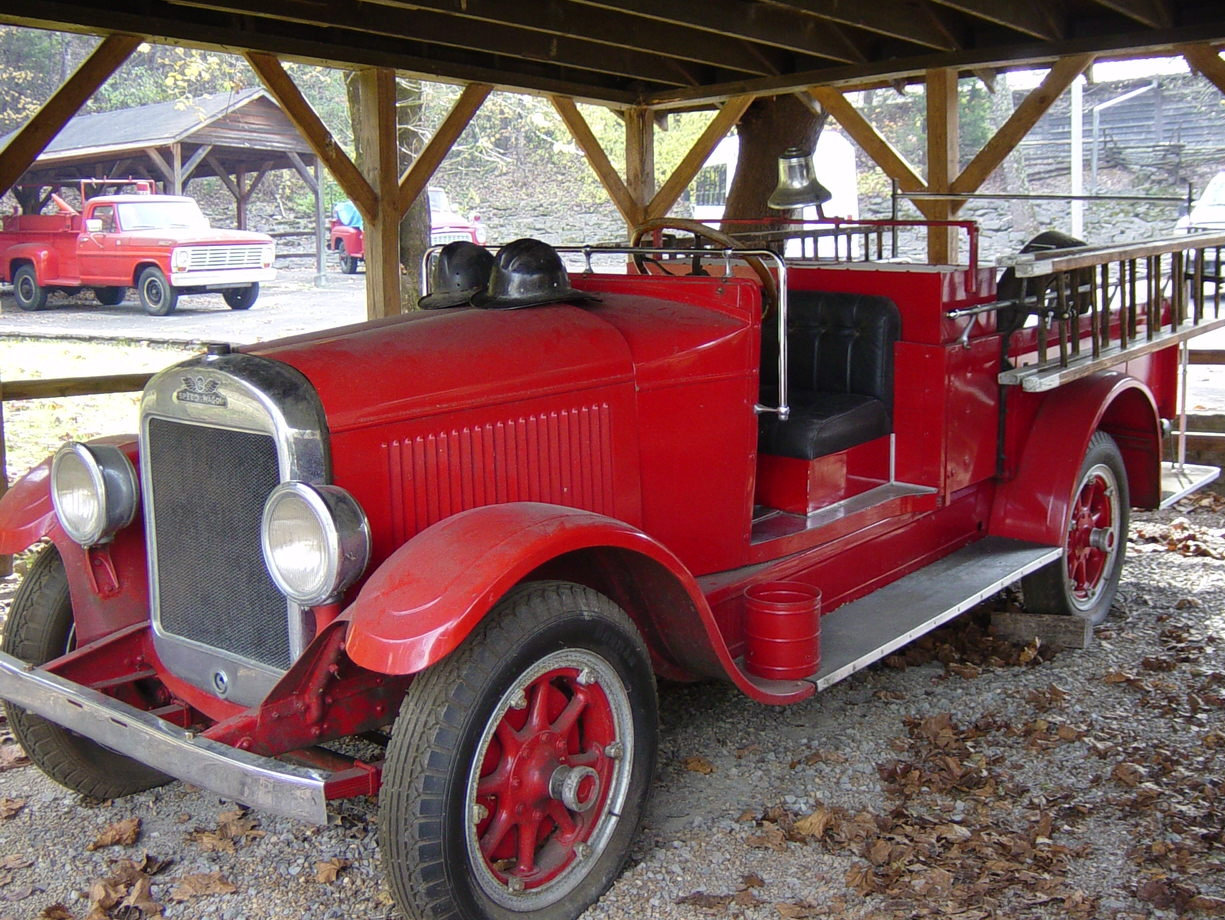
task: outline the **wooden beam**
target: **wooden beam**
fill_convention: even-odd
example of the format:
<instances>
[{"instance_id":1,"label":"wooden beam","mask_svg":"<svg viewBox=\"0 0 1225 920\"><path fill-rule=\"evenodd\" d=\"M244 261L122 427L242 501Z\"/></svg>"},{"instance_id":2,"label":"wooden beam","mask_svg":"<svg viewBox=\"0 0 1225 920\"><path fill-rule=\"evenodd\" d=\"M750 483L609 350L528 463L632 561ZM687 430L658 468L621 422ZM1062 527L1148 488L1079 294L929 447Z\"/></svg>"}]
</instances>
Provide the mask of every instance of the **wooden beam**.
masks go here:
<instances>
[{"instance_id":1,"label":"wooden beam","mask_svg":"<svg viewBox=\"0 0 1225 920\"><path fill-rule=\"evenodd\" d=\"M463 90L448 114L424 148L400 178L398 188L397 207L402 217L414 201L427 186L430 179L492 90L492 86L485 84L468 84Z\"/></svg>"},{"instance_id":2,"label":"wooden beam","mask_svg":"<svg viewBox=\"0 0 1225 920\"><path fill-rule=\"evenodd\" d=\"M238 185L232 178L227 169L210 153L205 154L205 159L213 169L217 176L227 188L234 198L236 202L242 197L242 191Z\"/></svg>"},{"instance_id":3,"label":"wooden beam","mask_svg":"<svg viewBox=\"0 0 1225 920\"><path fill-rule=\"evenodd\" d=\"M261 52L247 51L244 55L253 69L319 158L323 161L345 193L365 216L374 212L377 206L377 193L340 146L291 79L275 56Z\"/></svg>"},{"instance_id":4,"label":"wooden beam","mask_svg":"<svg viewBox=\"0 0 1225 920\"><path fill-rule=\"evenodd\" d=\"M957 50L958 46L937 24L919 14L912 4L898 0L875 0L869 3L821 2L815 3L811 0L771 0L775 4L797 10L827 25L831 22L862 29L877 34L943 51ZM694 6L696 16L705 14L704 4Z\"/></svg>"},{"instance_id":5,"label":"wooden beam","mask_svg":"<svg viewBox=\"0 0 1225 920\"><path fill-rule=\"evenodd\" d=\"M666 215L720 142L737 123L752 102L754 97L744 95L728 99L661 188L652 198L647 207L645 216L648 220Z\"/></svg>"},{"instance_id":6,"label":"wooden beam","mask_svg":"<svg viewBox=\"0 0 1225 920\"><path fill-rule=\"evenodd\" d=\"M1212 46L1207 44L1190 44L1181 46L1177 49L1184 58L1189 66L1215 85L1221 93L1225 93L1225 62L1221 58L1218 51Z\"/></svg>"},{"instance_id":7,"label":"wooden beam","mask_svg":"<svg viewBox=\"0 0 1225 920\"><path fill-rule=\"evenodd\" d=\"M1053 17L1049 16L1044 8L1045 4L1025 3L1002 3L997 0L933 0L936 4L1022 33L1046 41L1054 41L1062 37L1061 31Z\"/></svg>"},{"instance_id":8,"label":"wooden beam","mask_svg":"<svg viewBox=\"0 0 1225 920\"><path fill-rule=\"evenodd\" d=\"M1038 87L1033 89L996 133L989 140L951 184L951 192L973 194L1050 108L1059 97L1092 62L1095 56L1087 54L1063 58L1056 62Z\"/></svg>"},{"instance_id":9,"label":"wooden beam","mask_svg":"<svg viewBox=\"0 0 1225 920\"><path fill-rule=\"evenodd\" d=\"M643 215L656 190L655 183L655 153L654 144L655 112L647 107L632 107L624 112L625 138L625 166L626 184L632 197Z\"/></svg>"},{"instance_id":10,"label":"wooden beam","mask_svg":"<svg viewBox=\"0 0 1225 920\"><path fill-rule=\"evenodd\" d=\"M399 224L402 213L399 207L399 195L395 72L389 68L368 68L357 73L361 111L358 121L361 138L358 147L363 150L369 185L375 195L375 207L365 216L364 237L366 274L367 315L371 319L401 314L399 239Z\"/></svg>"},{"instance_id":11,"label":"wooden beam","mask_svg":"<svg viewBox=\"0 0 1225 920\"><path fill-rule=\"evenodd\" d=\"M927 185L914 168L897 149L884 138L850 103L838 89L826 86L816 86L809 89L810 93L879 167L892 179L897 181L900 190L907 192L927 192ZM919 201L914 204L923 215L928 218L928 201Z\"/></svg>"},{"instance_id":12,"label":"wooden beam","mask_svg":"<svg viewBox=\"0 0 1225 920\"><path fill-rule=\"evenodd\" d=\"M926 84L926 100L928 179L928 189L932 192L948 192L959 167L959 122L958 75L955 69L939 68L928 72ZM958 239L954 228L928 227L928 260L933 265L955 264L957 260ZM949 220L956 211L952 200L937 200L930 201L931 209L929 220Z\"/></svg>"},{"instance_id":13,"label":"wooden beam","mask_svg":"<svg viewBox=\"0 0 1225 920\"><path fill-rule=\"evenodd\" d=\"M213 145L207 144L199 146L182 166L182 180L185 185L192 176L196 169L213 148Z\"/></svg>"},{"instance_id":14,"label":"wooden beam","mask_svg":"<svg viewBox=\"0 0 1225 920\"><path fill-rule=\"evenodd\" d=\"M584 154L589 164L628 226L635 226L643 221L644 213L641 205L636 201L604 151L573 99L561 96L550 96L550 101Z\"/></svg>"},{"instance_id":15,"label":"wooden beam","mask_svg":"<svg viewBox=\"0 0 1225 920\"><path fill-rule=\"evenodd\" d=\"M127 59L144 40L137 35L112 34L105 38L73 74L15 135L0 153L0 194L9 190L37 159L51 141L94 93Z\"/></svg>"},{"instance_id":16,"label":"wooden beam","mask_svg":"<svg viewBox=\"0 0 1225 920\"><path fill-rule=\"evenodd\" d=\"M169 193L173 194L172 190L175 183L175 176L174 171L169 162L153 147L147 147L144 152L149 160L162 175L166 183Z\"/></svg>"},{"instance_id":17,"label":"wooden beam","mask_svg":"<svg viewBox=\"0 0 1225 920\"><path fill-rule=\"evenodd\" d=\"M320 191L318 183L316 182L311 170L296 151L291 150L286 152L295 171L307 186L310 191L317 196Z\"/></svg>"}]
</instances>

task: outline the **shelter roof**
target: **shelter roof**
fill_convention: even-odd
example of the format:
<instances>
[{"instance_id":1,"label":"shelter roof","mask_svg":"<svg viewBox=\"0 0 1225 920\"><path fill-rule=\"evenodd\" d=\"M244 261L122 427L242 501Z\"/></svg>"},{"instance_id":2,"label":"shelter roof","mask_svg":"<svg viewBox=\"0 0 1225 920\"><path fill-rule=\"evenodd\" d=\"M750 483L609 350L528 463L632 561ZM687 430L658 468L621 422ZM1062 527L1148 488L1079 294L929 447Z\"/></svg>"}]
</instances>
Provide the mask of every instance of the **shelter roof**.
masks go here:
<instances>
[{"instance_id":1,"label":"shelter roof","mask_svg":"<svg viewBox=\"0 0 1225 920\"><path fill-rule=\"evenodd\" d=\"M836 0L635 0L350 0L322 3L305 0L215 0L195 5L169 0L109 0L105 5L76 0L47 0L0 10L0 21L23 25L145 35L157 40L249 49L339 65L384 66L440 79L567 95L618 105L687 106L740 94L778 93L817 84L862 85L905 77L937 66L968 71L1046 63L1065 55L1089 52L1113 56L1173 51L1181 43L1225 42L1225 5L1217 0L881 0L855 3Z\"/></svg>"}]
</instances>

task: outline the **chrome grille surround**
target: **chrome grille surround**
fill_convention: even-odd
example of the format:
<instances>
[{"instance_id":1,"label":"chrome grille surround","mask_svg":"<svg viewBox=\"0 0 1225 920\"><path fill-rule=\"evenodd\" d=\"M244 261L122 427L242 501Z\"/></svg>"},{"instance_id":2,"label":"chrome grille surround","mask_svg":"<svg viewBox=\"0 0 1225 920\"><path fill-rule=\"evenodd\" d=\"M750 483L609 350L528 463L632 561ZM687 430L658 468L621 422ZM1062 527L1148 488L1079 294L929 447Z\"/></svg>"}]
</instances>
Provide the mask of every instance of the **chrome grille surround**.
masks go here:
<instances>
[{"instance_id":1,"label":"chrome grille surround","mask_svg":"<svg viewBox=\"0 0 1225 920\"><path fill-rule=\"evenodd\" d=\"M141 481L149 562L150 600L155 647L168 670L203 690L247 706L260 702L310 641L312 617L279 594L276 601L260 586L257 599L241 595L227 603L224 590L267 576L257 530L252 540L250 518L259 516L266 493L279 482L294 480L320 485L332 481L326 417L314 388L300 372L282 363L252 355L227 353L202 355L156 375L147 386L141 400ZM206 599L161 584L162 577L199 586L210 572L215 582ZM243 614L284 618L251 628Z\"/></svg>"}]
</instances>

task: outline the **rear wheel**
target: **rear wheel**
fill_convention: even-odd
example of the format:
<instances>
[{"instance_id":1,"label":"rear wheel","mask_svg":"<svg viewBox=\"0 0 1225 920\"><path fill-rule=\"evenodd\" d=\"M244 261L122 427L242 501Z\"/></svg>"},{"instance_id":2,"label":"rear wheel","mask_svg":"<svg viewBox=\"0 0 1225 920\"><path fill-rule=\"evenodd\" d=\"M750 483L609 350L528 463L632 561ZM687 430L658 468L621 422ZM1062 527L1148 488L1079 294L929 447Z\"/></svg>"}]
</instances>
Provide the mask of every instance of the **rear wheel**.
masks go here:
<instances>
[{"instance_id":1,"label":"rear wheel","mask_svg":"<svg viewBox=\"0 0 1225 920\"><path fill-rule=\"evenodd\" d=\"M247 310L253 305L258 297L260 288L258 283L253 283L247 287L227 289L222 292L223 298L228 306L234 310Z\"/></svg>"},{"instance_id":2,"label":"rear wheel","mask_svg":"<svg viewBox=\"0 0 1225 920\"><path fill-rule=\"evenodd\" d=\"M12 704L6 704L7 718L14 735L33 763L54 780L76 792L100 799L112 798L134 793L168 782L171 778L145 765L107 749L86 738ZM7 653L32 664L39 665L59 657L75 648L75 631L67 578L60 555L54 546L49 546L39 554L19 587L7 616L1 648Z\"/></svg>"},{"instance_id":3,"label":"rear wheel","mask_svg":"<svg viewBox=\"0 0 1225 920\"><path fill-rule=\"evenodd\" d=\"M341 271L346 274L356 274L358 265L358 259L348 254L343 240L338 240L336 244L336 251L338 255Z\"/></svg>"},{"instance_id":4,"label":"rear wheel","mask_svg":"<svg viewBox=\"0 0 1225 920\"><path fill-rule=\"evenodd\" d=\"M104 306L117 306L123 301L127 288L107 286L109 287L99 287L93 288L93 292L98 302Z\"/></svg>"},{"instance_id":5,"label":"rear wheel","mask_svg":"<svg viewBox=\"0 0 1225 920\"><path fill-rule=\"evenodd\" d=\"M144 269L138 277L137 288L140 301L146 313L150 315L164 316L173 312L177 304L178 294L169 284L162 270L154 265Z\"/></svg>"},{"instance_id":6,"label":"rear wheel","mask_svg":"<svg viewBox=\"0 0 1225 920\"><path fill-rule=\"evenodd\" d=\"M1026 606L1035 612L1078 616L1095 625L1107 618L1117 592L1125 552L1130 506L1127 478L1122 456L1114 439L1099 430L1091 439L1073 493L1061 559L1024 578L1022 584Z\"/></svg>"},{"instance_id":7,"label":"rear wheel","mask_svg":"<svg viewBox=\"0 0 1225 920\"><path fill-rule=\"evenodd\" d=\"M656 697L647 651L632 623L610 600L587 588L562 582L526 584L505 598L459 649L418 677L410 687L394 727L381 790L380 846L389 884L403 913L415 918L571 920L605 892L620 871L643 810L652 775L656 741Z\"/></svg>"},{"instance_id":8,"label":"rear wheel","mask_svg":"<svg viewBox=\"0 0 1225 920\"><path fill-rule=\"evenodd\" d=\"M13 276L13 289L14 297L21 310L28 311L35 311L43 309L46 305L48 294L47 289L38 283L36 272L30 264L23 264L15 272Z\"/></svg>"}]
</instances>

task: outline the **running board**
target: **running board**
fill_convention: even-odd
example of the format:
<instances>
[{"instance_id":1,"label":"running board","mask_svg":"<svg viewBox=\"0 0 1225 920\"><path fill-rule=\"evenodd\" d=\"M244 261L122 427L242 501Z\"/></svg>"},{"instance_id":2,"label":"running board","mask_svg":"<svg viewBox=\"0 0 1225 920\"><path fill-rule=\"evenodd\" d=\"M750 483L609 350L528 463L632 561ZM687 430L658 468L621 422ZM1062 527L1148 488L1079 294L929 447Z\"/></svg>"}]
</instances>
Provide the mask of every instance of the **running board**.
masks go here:
<instances>
[{"instance_id":1,"label":"running board","mask_svg":"<svg viewBox=\"0 0 1225 920\"><path fill-rule=\"evenodd\" d=\"M1220 475L1220 468L1213 466L1186 464L1178 465L1171 462L1162 462L1161 467L1161 495L1160 508L1164 509L1169 507L1179 500L1216 480Z\"/></svg>"},{"instance_id":2,"label":"running board","mask_svg":"<svg viewBox=\"0 0 1225 920\"><path fill-rule=\"evenodd\" d=\"M820 618L821 669L808 680L820 691L896 651L914 639L942 625L1030 572L1060 558L1062 549L995 536L987 537Z\"/></svg>"}]
</instances>

